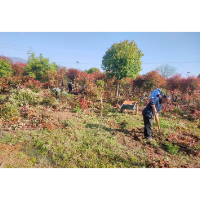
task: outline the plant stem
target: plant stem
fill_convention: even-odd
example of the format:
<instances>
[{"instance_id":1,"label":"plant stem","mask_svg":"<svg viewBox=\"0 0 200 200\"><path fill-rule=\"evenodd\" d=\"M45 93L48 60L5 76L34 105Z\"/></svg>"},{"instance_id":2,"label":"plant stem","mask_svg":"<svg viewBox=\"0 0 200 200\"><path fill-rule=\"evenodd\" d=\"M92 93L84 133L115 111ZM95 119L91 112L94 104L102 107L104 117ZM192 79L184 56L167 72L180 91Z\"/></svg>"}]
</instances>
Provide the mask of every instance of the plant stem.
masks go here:
<instances>
[{"instance_id":1,"label":"plant stem","mask_svg":"<svg viewBox=\"0 0 200 200\"><path fill-rule=\"evenodd\" d=\"M103 110L103 106L102 93L101 94L101 98L100 96L101 103L101 107L100 116L100 120L98 130L99 132L100 128L100 127L102 123L103 115L102 116Z\"/></svg>"}]
</instances>

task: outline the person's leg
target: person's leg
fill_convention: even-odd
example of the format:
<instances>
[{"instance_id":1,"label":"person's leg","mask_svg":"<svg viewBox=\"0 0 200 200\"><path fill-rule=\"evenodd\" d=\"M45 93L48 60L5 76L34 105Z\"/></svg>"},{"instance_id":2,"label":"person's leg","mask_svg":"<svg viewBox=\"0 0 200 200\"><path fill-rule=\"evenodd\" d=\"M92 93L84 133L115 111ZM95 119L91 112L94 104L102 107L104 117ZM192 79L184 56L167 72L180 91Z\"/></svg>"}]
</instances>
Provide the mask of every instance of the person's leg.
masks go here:
<instances>
[{"instance_id":1,"label":"person's leg","mask_svg":"<svg viewBox=\"0 0 200 200\"><path fill-rule=\"evenodd\" d=\"M146 125L147 121L146 116L143 115L144 127L144 135L145 139L147 136L147 132Z\"/></svg>"},{"instance_id":2,"label":"person's leg","mask_svg":"<svg viewBox=\"0 0 200 200\"><path fill-rule=\"evenodd\" d=\"M149 118L148 117L143 115L144 125L144 134L145 138L147 138L151 137L152 124L152 120L153 119Z\"/></svg>"},{"instance_id":3,"label":"person's leg","mask_svg":"<svg viewBox=\"0 0 200 200\"><path fill-rule=\"evenodd\" d=\"M151 135L152 131L152 118L148 118L147 131L147 137L152 137L152 133Z\"/></svg>"}]
</instances>

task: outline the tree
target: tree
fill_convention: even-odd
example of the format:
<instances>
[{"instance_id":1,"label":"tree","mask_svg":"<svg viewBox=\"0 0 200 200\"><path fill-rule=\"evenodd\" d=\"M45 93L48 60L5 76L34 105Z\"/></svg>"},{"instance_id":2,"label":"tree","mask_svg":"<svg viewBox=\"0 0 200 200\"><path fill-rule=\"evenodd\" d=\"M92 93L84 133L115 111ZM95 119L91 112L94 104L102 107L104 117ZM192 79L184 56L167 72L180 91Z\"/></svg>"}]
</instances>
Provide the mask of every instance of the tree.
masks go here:
<instances>
[{"instance_id":1,"label":"tree","mask_svg":"<svg viewBox=\"0 0 200 200\"><path fill-rule=\"evenodd\" d=\"M80 72L79 70L72 68L70 68L66 73L67 78L72 81L74 81L75 77L76 79L77 77Z\"/></svg>"},{"instance_id":2,"label":"tree","mask_svg":"<svg viewBox=\"0 0 200 200\"><path fill-rule=\"evenodd\" d=\"M90 68L89 70L85 70L86 73L88 74L92 74L94 72L99 71L99 72L101 71L97 68Z\"/></svg>"},{"instance_id":3,"label":"tree","mask_svg":"<svg viewBox=\"0 0 200 200\"><path fill-rule=\"evenodd\" d=\"M157 88L165 88L166 86L166 81L164 77L157 72L157 70L153 71L151 71L146 74L144 79L147 80L144 83L144 90L149 91L155 90Z\"/></svg>"},{"instance_id":4,"label":"tree","mask_svg":"<svg viewBox=\"0 0 200 200\"><path fill-rule=\"evenodd\" d=\"M66 72L67 72L67 68L65 67L60 67L57 71L57 79L61 82L61 86L64 86L67 81Z\"/></svg>"},{"instance_id":5,"label":"tree","mask_svg":"<svg viewBox=\"0 0 200 200\"><path fill-rule=\"evenodd\" d=\"M2 77L6 78L7 76L11 76L13 72L12 67L12 63L11 59L8 58L3 56L0 56L0 78Z\"/></svg>"},{"instance_id":6,"label":"tree","mask_svg":"<svg viewBox=\"0 0 200 200\"><path fill-rule=\"evenodd\" d=\"M49 58L44 58L41 53L39 56L40 57L35 57L35 55L34 53L30 55L28 59L27 66L24 68L25 72L25 76L26 75L30 76L42 82L48 81L46 80L47 74L47 70L48 72L50 71L53 75L55 71L56 73L56 67L55 63L50 64L49 62Z\"/></svg>"},{"instance_id":7,"label":"tree","mask_svg":"<svg viewBox=\"0 0 200 200\"><path fill-rule=\"evenodd\" d=\"M183 78L181 79L179 83L179 88L183 95L184 94L188 94L186 93L193 94L195 90L198 90L200 85L200 81L197 77L193 76L189 76L191 77Z\"/></svg>"},{"instance_id":8,"label":"tree","mask_svg":"<svg viewBox=\"0 0 200 200\"><path fill-rule=\"evenodd\" d=\"M138 76L137 77L134 81L134 87L137 88L144 90L145 92L149 92L157 88L165 88L166 86L166 81L164 77L160 74L159 74L157 70L153 71L151 71L146 74L145 74L141 76L140 75Z\"/></svg>"},{"instance_id":9,"label":"tree","mask_svg":"<svg viewBox=\"0 0 200 200\"><path fill-rule=\"evenodd\" d=\"M174 75L171 77L167 79L167 89L171 90L173 90L171 91L176 90L180 88L180 82L182 79L182 78L181 74L178 74Z\"/></svg>"},{"instance_id":10,"label":"tree","mask_svg":"<svg viewBox=\"0 0 200 200\"><path fill-rule=\"evenodd\" d=\"M61 66L56 64L54 61L52 64L51 62L51 67L57 71L61 68Z\"/></svg>"},{"instance_id":11,"label":"tree","mask_svg":"<svg viewBox=\"0 0 200 200\"><path fill-rule=\"evenodd\" d=\"M144 75L140 76L142 75L138 75L134 81L134 89L135 89L137 88L142 89L146 80L145 81L145 76Z\"/></svg>"},{"instance_id":12,"label":"tree","mask_svg":"<svg viewBox=\"0 0 200 200\"><path fill-rule=\"evenodd\" d=\"M199 73L198 78L200 78L200 74Z\"/></svg>"},{"instance_id":13,"label":"tree","mask_svg":"<svg viewBox=\"0 0 200 200\"><path fill-rule=\"evenodd\" d=\"M157 69L160 74L165 78L166 78L166 79L171 77L172 76L176 73L176 68L168 65L162 65L157 68Z\"/></svg>"},{"instance_id":14,"label":"tree","mask_svg":"<svg viewBox=\"0 0 200 200\"><path fill-rule=\"evenodd\" d=\"M142 69L141 64L142 64L141 57L144 55L140 49L139 49L134 41L129 42L129 40L125 40L125 41L118 43L113 44L106 52L104 56L103 55L102 65L103 63L102 69L106 71L109 78L110 77L115 77L117 81L116 90L116 96L118 96L119 86L119 80L120 80L126 77L130 77L135 78Z\"/></svg>"},{"instance_id":15,"label":"tree","mask_svg":"<svg viewBox=\"0 0 200 200\"><path fill-rule=\"evenodd\" d=\"M26 67L26 63L19 62L15 62L14 64L13 62L12 68L14 72L15 73L12 75L17 76L23 77L22 76L24 72L24 68Z\"/></svg>"}]
</instances>

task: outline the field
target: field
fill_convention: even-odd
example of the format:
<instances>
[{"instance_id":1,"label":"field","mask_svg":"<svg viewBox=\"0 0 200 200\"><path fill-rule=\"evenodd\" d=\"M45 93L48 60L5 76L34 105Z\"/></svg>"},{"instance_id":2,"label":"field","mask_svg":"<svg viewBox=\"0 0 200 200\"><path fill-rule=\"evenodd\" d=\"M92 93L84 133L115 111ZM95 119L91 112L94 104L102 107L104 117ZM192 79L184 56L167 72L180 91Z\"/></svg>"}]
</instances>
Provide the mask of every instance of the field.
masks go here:
<instances>
[{"instance_id":1,"label":"field","mask_svg":"<svg viewBox=\"0 0 200 200\"><path fill-rule=\"evenodd\" d=\"M29 57L27 63L14 62L9 58L0 55L0 167L5 168L92 168L167 168L179 167L200 168L200 78L193 76L183 77L179 73L167 78L155 70L143 75L138 74L141 69L141 64L139 60L142 55L135 43L125 41L111 47L103 58L103 73L97 67L82 71L72 68L61 67L55 63L50 63L48 58L44 58L41 53L37 58L33 52ZM153 121L153 141L145 141L143 133L143 122L142 111L147 104L151 93L156 88L161 88L163 93L171 96L170 104L163 106L160 115L160 121L161 133L158 132L157 124ZM137 102L139 112L125 110L121 113L119 109L125 100ZM73 90L71 95L68 91L69 82L73 82ZM135 55L138 59L138 63L135 62ZM127 58L127 55L133 56L134 58ZM118 50L119 58L115 57ZM121 51L122 45L125 50ZM128 55L128 51L133 52Z\"/></svg>"},{"instance_id":2,"label":"field","mask_svg":"<svg viewBox=\"0 0 200 200\"><path fill-rule=\"evenodd\" d=\"M104 105L103 116L101 120L99 109L99 103L94 104L86 109L82 109L77 102L84 97L81 96L67 94L58 98L49 90L43 90L37 93L29 89L24 89L20 90L15 90L9 94L0 95L1 101L0 136L0 166L3 168L165 168L187 168L200 167L200 123L198 119L191 121L180 115L181 109L174 108L169 112L163 111L160 115L160 123L162 134L158 134L158 129L154 120L153 125L153 141L145 141L143 134L143 120L141 112L146 103L140 103L139 110L137 115L131 111L119 112L119 108L108 103ZM27 101L25 106L18 110L19 102ZM24 96L28 92L26 99L21 98L21 92ZM49 93L48 99L46 93Z\"/></svg>"}]
</instances>

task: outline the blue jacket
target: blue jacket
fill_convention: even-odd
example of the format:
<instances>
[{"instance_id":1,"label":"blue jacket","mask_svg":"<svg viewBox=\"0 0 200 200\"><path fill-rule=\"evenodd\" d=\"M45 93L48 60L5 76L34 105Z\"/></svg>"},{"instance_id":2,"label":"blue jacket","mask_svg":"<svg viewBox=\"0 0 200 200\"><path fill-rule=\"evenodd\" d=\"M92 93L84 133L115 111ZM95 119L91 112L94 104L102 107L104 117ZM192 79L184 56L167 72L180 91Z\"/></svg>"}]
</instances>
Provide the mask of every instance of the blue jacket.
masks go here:
<instances>
[{"instance_id":1,"label":"blue jacket","mask_svg":"<svg viewBox=\"0 0 200 200\"><path fill-rule=\"evenodd\" d=\"M152 98L151 100L144 109L142 113L144 115L150 118L152 118L154 116L153 111L153 109L151 105L155 105L157 111L159 114L160 109L161 111L162 105L161 98L157 97L156 98Z\"/></svg>"}]
</instances>

